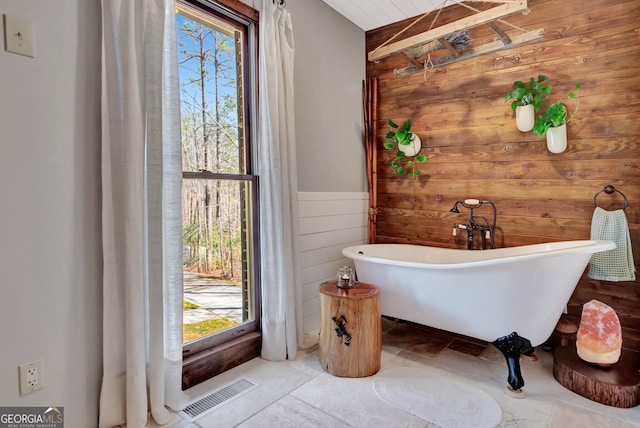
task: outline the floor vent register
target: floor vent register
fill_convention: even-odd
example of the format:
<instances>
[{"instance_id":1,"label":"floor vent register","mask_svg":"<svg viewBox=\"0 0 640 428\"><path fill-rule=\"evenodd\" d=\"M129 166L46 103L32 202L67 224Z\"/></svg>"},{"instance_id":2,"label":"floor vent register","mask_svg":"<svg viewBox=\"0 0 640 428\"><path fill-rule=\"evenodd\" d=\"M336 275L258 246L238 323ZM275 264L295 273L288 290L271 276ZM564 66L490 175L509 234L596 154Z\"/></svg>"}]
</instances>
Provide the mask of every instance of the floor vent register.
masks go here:
<instances>
[{"instance_id":1,"label":"floor vent register","mask_svg":"<svg viewBox=\"0 0 640 428\"><path fill-rule=\"evenodd\" d=\"M233 399L254 388L257 384L246 379L242 378L217 390L197 400L190 404L180 413L183 419L193 422L221 405Z\"/></svg>"}]
</instances>

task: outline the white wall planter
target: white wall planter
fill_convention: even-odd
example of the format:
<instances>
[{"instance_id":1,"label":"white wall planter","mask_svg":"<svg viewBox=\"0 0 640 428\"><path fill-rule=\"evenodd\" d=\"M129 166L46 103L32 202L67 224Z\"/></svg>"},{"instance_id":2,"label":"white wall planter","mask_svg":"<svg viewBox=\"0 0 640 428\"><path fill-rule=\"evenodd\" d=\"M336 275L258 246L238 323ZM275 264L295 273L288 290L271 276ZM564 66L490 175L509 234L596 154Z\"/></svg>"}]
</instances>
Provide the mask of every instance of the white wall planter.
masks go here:
<instances>
[{"instance_id":1,"label":"white wall planter","mask_svg":"<svg viewBox=\"0 0 640 428\"><path fill-rule=\"evenodd\" d=\"M552 127L548 128L546 135L547 145L548 150L552 153L561 153L565 151L567 147L567 138L566 123L558 127Z\"/></svg>"},{"instance_id":2,"label":"white wall planter","mask_svg":"<svg viewBox=\"0 0 640 428\"><path fill-rule=\"evenodd\" d=\"M528 132L532 130L534 126L535 120L535 113L533 105L526 105L524 106L517 106L515 111L516 117L516 125L518 130L522 132Z\"/></svg>"},{"instance_id":3,"label":"white wall planter","mask_svg":"<svg viewBox=\"0 0 640 428\"><path fill-rule=\"evenodd\" d=\"M421 150L421 140L417 134L412 134L411 142L407 145L398 144L398 150L403 151L405 155L405 157L409 157L414 156Z\"/></svg>"}]
</instances>

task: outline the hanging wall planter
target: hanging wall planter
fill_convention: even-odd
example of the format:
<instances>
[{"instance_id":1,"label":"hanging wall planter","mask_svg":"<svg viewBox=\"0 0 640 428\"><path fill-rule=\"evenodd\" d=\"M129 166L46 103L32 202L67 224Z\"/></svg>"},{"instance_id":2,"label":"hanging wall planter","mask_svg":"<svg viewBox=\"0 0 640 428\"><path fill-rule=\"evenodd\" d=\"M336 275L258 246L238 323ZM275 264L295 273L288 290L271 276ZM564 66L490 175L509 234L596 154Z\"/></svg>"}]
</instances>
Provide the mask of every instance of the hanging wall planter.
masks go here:
<instances>
[{"instance_id":1,"label":"hanging wall planter","mask_svg":"<svg viewBox=\"0 0 640 428\"><path fill-rule=\"evenodd\" d=\"M547 149L552 153L561 153L565 151L567 147L567 133L566 124L572 120L579 108L578 94L581 84L575 84L575 92L569 92L567 99L574 99L575 105L575 110L571 116L567 119L568 113L567 107L561 102L555 102L549 107L543 116L538 117L534 126L533 132L540 136L546 136L547 142Z\"/></svg>"},{"instance_id":2,"label":"hanging wall planter","mask_svg":"<svg viewBox=\"0 0 640 428\"><path fill-rule=\"evenodd\" d=\"M512 110L515 111L517 129L522 132L528 132L533 129L535 121L535 114L540 108L541 101L543 100L543 96L550 94L552 89L551 85L546 86L541 84L549 78L544 75L538 75L537 80L531 77L528 82L516 81L513 84L513 89L505 95L505 103L513 99L511 106Z\"/></svg>"},{"instance_id":3,"label":"hanging wall planter","mask_svg":"<svg viewBox=\"0 0 640 428\"><path fill-rule=\"evenodd\" d=\"M391 150L396 150L396 158L388 164L395 169L397 173L404 175L412 176L414 179L421 174L421 170L416 168L416 164L424 162L428 160L427 156L419 154L421 147L421 141L419 137L410 131L411 123L409 119L404 122L401 128L389 118L388 123L392 130L386 134L385 138L392 140L384 143L385 148Z\"/></svg>"},{"instance_id":4,"label":"hanging wall planter","mask_svg":"<svg viewBox=\"0 0 640 428\"><path fill-rule=\"evenodd\" d=\"M565 123L557 127L549 127L546 134L547 148L550 152L555 154L564 152L567 147L567 134L566 123Z\"/></svg>"},{"instance_id":5,"label":"hanging wall planter","mask_svg":"<svg viewBox=\"0 0 640 428\"><path fill-rule=\"evenodd\" d=\"M518 130L522 132L527 132L532 130L534 126L535 122L535 115L534 106L530 104L530 105L521 106L517 106L515 111L516 119L516 125Z\"/></svg>"},{"instance_id":6,"label":"hanging wall planter","mask_svg":"<svg viewBox=\"0 0 640 428\"><path fill-rule=\"evenodd\" d=\"M421 150L422 144L421 140L417 134L413 134L408 144L398 148L403 151L405 157L410 157L414 156Z\"/></svg>"}]
</instances>

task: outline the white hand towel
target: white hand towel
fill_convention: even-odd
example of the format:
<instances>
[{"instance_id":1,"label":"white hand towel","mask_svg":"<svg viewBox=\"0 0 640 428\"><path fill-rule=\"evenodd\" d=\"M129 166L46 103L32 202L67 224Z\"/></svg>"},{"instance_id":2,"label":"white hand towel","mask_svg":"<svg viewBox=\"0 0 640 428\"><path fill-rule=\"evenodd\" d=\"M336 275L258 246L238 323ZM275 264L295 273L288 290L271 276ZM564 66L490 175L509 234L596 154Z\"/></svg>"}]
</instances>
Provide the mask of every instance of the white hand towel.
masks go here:
<instances>
[{"instance_id":1,"label":"white hand towel","mask_svg":"<svg viewBox=\"0 0 640 428\"><path fill-rule=\"evenodd\" d=\"M615 242L617 247L615 249L592 254L589 266L588 276L593 279L612 281L635 281L635 267L633 257L629 230L627 220L623 210L609 211L596 207L593 214L591 228L591 240L609 240Z\"/></svg>"}]
</instances>

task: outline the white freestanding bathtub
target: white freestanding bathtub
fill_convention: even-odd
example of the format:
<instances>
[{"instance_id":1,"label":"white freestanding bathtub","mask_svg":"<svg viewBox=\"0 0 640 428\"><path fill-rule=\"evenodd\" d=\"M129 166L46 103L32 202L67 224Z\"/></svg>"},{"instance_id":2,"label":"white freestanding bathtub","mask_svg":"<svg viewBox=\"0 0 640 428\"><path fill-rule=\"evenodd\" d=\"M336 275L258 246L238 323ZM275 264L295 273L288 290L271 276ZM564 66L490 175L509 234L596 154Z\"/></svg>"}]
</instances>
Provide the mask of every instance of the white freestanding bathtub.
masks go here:
<instances>
[{"instance_id":1,"label":"white freestanding bathtub","mask_svg":"<svg viewBox=\"0 0 640 428\"><path fill-rule=\"evenodd\" d=\"M343 249L343 255L354 260L358 280L376 285L381 288L381 310L384 315L429 326L491 342L515 332L521 337L529 340L534 347L543 343L551 334L593 253L614 249L615 243L608 241L581 240L530 245L518 247L484 250L457 250L406 244L373 244L352 246Z\"/></svg>"},{"instance_id":2,"label":"white freestanding bathtub","mask_svg":"<svg viewBox=\"0 0 640 428\"><path fill-rule=\"evenodd\" d=\"M509 371L507 379L510 394L521 397L524 382L520 369L520 354L532 355L534 347L544 342L551 334L593 253L614 249L616 245L611 241L580 240L476 251L440 248L406 244L375 244L352 246L343 249L343 255L354 260L358 280L376 285L381 289L381 311L383 315L417 323L491 342L504 354Z\"/></svg>"}]
</instances>

